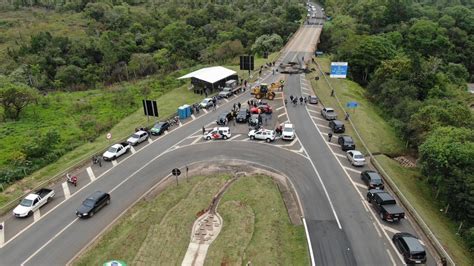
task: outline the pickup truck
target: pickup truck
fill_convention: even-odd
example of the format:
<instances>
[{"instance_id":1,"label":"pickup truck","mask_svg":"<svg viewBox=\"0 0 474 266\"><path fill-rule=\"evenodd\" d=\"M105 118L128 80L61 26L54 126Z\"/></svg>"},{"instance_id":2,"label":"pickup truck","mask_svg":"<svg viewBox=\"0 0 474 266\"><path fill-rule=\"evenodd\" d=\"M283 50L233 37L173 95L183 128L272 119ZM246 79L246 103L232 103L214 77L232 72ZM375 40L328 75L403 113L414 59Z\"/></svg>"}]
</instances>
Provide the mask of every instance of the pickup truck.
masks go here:
<instances>
[{"instance_id":1,"label":"pickup truck","mask_svg":"<svg viewBox=\"0 0 474 266\"><path fill-rule=\"evenodd\" d=\"M114 160L129 151L131 147L129 143L126 142L122 142L124 143L115 144L110 147L103 155L103 159L106 161Z\"/></svg>"},{"instance_id":2,"label":"pickup truck","mask_svg":"<svg viewBox=\"0 0 474 266\"><path fill-rule=\"evenodd\" d=\"M53 198L55 194L54 190L50 189L42 188L37 191L26 196L20 203L13 211L14 216L19 217L26 217L30 215L37 210L42 206L48 203L49 199Z\"/></svg>"},{"instance_id":3,"label":"pickup truck","mask_svg":"<svg viewBox=\"0 0 474 266\"><path fill-rule=\"evenodd\" d=\"M371 203L374 208L379 214L381 219L390 222L397 222L404 218L405 214L403 209L396 204L396 200L387 192L380 190L376 189L368 190L367 197L369 203Z\"/></svg>"},{"instance_id":4,"label":"pickup truck","mask_svg":"<svg viewBox=\"0 0 474 266\"><path fill-rule=\"evenodd\" d=\"M219 91L218 97L221 98L227 98L237 93L240 89L240 87L233 88L227 87L225 87L220 93Z\"/></svg>"},{"instance_id":5,"label":"pickup truck","mask_svg":"<svg viewBox=\"0 0 474 266\"><path fill-rule=\"evenodd\" d=\"M334 109L329 107L327 108L323 108L321 111L321 115L327 120L333 120L337 119L337 115Z\"/></svg>"}]
</instances>

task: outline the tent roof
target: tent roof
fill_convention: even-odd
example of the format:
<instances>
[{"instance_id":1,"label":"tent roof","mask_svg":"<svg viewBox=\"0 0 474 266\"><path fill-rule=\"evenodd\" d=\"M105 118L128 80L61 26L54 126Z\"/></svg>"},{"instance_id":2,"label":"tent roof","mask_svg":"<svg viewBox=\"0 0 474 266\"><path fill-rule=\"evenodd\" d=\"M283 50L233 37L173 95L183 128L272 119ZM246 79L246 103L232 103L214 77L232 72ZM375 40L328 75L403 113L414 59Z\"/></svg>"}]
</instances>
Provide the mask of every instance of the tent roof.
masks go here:
<instances>
[{"instance_id":1,"label":"tent roof","mask_svg":"<svg viewBox=\"0 0 474 266\"><path fill-rule=\"evenodd\" d=\"M210 83L214 83L218 81L226 78L232 75L234 75L237 73L234 71L221 66L216 66L214 67L209 67L200 69L178 78L178 79L195 78Z\"/></svg>"}]
</instances>

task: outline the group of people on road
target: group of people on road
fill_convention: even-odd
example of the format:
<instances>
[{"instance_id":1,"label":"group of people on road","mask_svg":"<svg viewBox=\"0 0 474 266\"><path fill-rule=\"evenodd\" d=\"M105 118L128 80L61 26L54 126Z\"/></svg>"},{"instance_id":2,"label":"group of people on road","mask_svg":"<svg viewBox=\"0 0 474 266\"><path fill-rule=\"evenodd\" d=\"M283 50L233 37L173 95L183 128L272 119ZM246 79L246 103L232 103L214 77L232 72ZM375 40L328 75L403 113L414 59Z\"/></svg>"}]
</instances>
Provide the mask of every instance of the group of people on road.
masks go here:
<instances>
[{"instance_id":1,"label":"group of people on road","mask_svg":"<svg viewBox=\"0 0 474 266\"><path fill-rule=\"evenodd\" d=\"M310 96L309 95L306 97L300 96L299 98L296 96L290 95L290 101L295 107L298 103L298 99L301 105L305 104L306 105L308 101ZM288 103L288 101L286 98L285 100L285 105L289 104Z\"/></svg>"}]
</instances>

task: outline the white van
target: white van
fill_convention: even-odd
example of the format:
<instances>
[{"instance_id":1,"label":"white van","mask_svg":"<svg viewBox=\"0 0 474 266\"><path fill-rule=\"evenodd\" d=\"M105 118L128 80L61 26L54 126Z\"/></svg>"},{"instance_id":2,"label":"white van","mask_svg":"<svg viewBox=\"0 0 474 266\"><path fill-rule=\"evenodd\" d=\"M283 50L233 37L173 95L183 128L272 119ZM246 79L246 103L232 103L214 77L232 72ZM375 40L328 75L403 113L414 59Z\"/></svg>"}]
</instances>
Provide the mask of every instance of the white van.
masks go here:
<instances>
[{"instance_id":1,"label":"white van","mask_svg":"<svg viewBox=\"0 0 474 266\"><path fill-rule=\"evenodd\" d=\"M203 139L207 140L216 139L225 139L223 140L230 138L231 136L230 128L228 127L215 127L204 134Z\"/></svg>"}]
</instances>

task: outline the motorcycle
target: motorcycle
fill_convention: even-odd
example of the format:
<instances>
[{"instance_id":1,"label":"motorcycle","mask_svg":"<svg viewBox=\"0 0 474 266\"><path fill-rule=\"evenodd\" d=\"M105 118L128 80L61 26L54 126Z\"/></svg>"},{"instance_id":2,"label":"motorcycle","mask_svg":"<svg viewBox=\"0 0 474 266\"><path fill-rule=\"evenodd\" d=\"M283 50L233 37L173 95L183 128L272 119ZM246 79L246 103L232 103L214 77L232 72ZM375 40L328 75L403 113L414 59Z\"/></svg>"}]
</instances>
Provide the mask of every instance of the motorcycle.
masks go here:
<instances>
[{"instance_id":1,"label":"motorcycle","mask_svg":"<svg viewBox=\"0 0 474 266\"><path fill-rule=\"evenodd\" d=\"M72 176L68 173L66 174L67 182L73 184L75 186L77 186L77 176Z\"/></svg>"}]
</instances>

